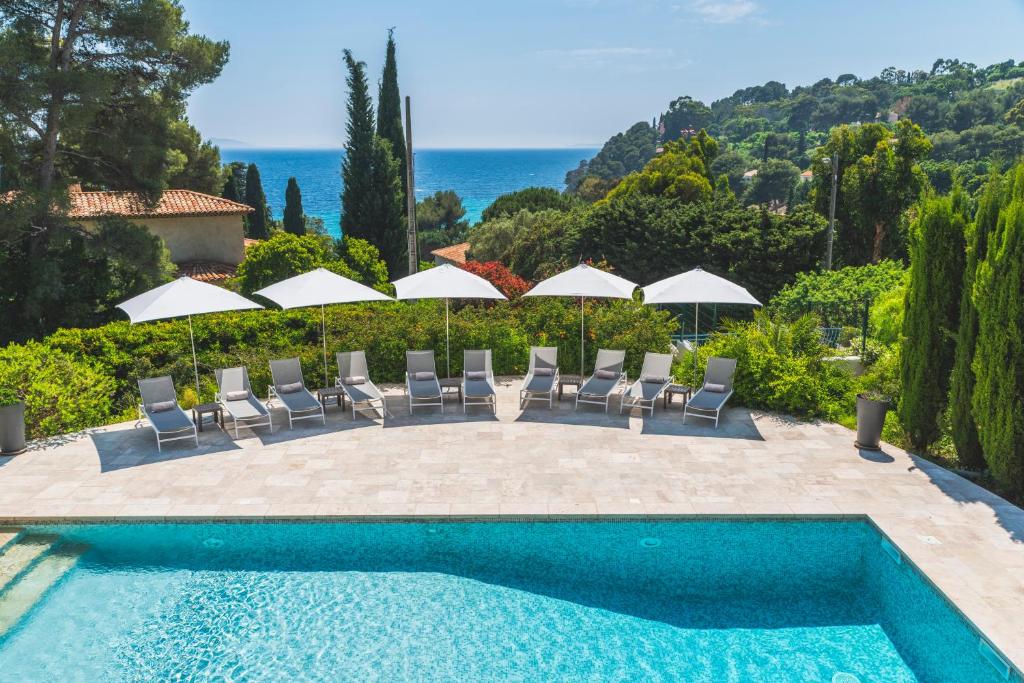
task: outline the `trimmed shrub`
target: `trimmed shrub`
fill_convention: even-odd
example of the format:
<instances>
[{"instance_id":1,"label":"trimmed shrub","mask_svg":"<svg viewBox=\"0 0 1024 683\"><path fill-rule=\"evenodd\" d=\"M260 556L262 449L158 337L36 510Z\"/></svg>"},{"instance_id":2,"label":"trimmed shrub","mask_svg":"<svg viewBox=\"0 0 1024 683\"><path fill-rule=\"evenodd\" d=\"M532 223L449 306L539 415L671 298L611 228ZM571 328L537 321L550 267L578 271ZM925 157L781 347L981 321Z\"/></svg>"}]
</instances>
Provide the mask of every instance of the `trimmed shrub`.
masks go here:
<instances>
[{"instance_id":1,"label":"trimmed shrub","mask_svg":"<svg viewBox=\"0 0 1024 683\"><path fill-rule=\"evenodd\" d=\"M26 406L26 426L28 439L76 431L108 422L113 418L123 418L131 412L127 409L115 414L111 399L116 382L85 361L41 343L31 342L24 345L10 345L0 349L0 393L7 399L14 398L24 401Z\"/></svg>"},{"instance_id":2,"label":"trimmed shrub","mask_svg":"<svg viewBox=\"0 0 1024 683\"><path fill-rule=\"evenodd\" d=\"M874 303L880 296L901 286L905 277L905 269L898 261L884 260L877 264L861 266L850 266L831 271L798 273L794 282L786 286L771 299L769 306L771 312L789 320L795 319L807 313L813 313L819 316L830 326L851 326L859 328L862 323L864 302Z\"/></svg>"},{"instance_id":3,"label":"trimmed shrub","mask_svg":"<svg viewBox=\"0 0 1024 683\"><path fill-rule=\"evenodd\" d=\"M737 401L743 405L804 417L818 417L836 419L844 413L854 384L852 376L845 370L823 359L829 354L818 329L819 321L814 315L805 315L792 322L785 322L762 311L755 311L753 322L727 323L723 333L715 335L699 349L700 377L689 378L696 384L700 383L707 358L714 356L734 358L738 361L734 385Z\"/></svg>"}]
</instances>

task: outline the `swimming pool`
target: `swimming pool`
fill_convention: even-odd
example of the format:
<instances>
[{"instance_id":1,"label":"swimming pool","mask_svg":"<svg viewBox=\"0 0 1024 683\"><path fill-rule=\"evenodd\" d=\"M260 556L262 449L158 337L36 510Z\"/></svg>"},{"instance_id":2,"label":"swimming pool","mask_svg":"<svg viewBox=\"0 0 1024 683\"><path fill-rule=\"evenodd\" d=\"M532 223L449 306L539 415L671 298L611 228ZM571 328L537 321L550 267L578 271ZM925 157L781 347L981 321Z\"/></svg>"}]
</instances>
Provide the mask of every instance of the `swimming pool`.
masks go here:
<instances>
[{"instance_id":1,"label":"swimming pool","mask_svg":"<svg viewBox=\"0 0 1024 683\"><path fill-rule=\"evenodd\" d=\"M979 648L979 636L866 520L722 520L521 521L349 523L130 524L30 527L28 536L52 540L81 554L76 563L0 641L0 680L515 680L830 681L843 672L862 682L947 681L1005 681Z\"/></svg>"}]
</instances>

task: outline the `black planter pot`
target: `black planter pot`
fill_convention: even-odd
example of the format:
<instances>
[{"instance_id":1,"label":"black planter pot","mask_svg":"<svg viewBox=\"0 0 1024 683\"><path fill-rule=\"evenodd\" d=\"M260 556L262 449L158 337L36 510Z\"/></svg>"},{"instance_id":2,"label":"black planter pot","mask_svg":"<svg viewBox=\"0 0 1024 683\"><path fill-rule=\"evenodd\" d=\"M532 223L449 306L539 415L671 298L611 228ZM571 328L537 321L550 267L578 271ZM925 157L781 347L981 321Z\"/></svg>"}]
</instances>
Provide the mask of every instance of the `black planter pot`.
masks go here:
<instances>
[{"instance_id":1,"label":"black planter pot","mask_svg":"<svg viewBox=\"0 0 1024 683\"><path fill-rule=\"evenodd\" d=\"M0 455L5 456L18 455L26 450L24 413L25 407L23 401L15 404L0 406Z\"/></svg>"},{"instance_id":2,"label":"black planter pot","mask_svg":"<svg viewBox=\"0 0 1024 683\"><path fill-rule=\"evenodd\" d=\"M857 438L855 442L856 447L867 450L880 450L880 440L887 413L890 407L890 402L883 400L878 400L870 398L861 393L857 398Z\"/></svg>"}]
</instances>

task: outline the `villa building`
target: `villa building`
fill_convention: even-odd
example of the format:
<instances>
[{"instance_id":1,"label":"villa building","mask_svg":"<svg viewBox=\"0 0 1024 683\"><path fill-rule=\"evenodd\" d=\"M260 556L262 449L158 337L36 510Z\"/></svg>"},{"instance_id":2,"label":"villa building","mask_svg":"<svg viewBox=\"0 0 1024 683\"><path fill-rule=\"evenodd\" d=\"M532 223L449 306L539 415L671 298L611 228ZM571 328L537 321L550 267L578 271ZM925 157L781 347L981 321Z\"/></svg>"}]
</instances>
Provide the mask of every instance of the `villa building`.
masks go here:
<instances>
[{"instance_id":1,"label":"villa building","mask_svg":"<svg viewBox=\"0 0 1024 683\"><path fill-rule=\"evenodd\" d=\"M105 191L89 192L73 187L69 195L70 203L69 216L87 229L104 217L117 216L146 227L149 231L163 240L169 250L171 261L178 266L180 273L210 282L215 282L234 276L235 268L243 259L247 240L244 234L243 218L253 210L249 206L221 198L189 190L165 190L156 204L150 204L136 194L129 192Z\"/></svg>"},{"instance_id":2,"label":"villa building","mask_svg":"<svg viewBox=\"0 0 1024 683\"><path fill-rule=\"evenodd\" d=\"M435 265L442 265L449 264L458 266L466 264L467 258L467 253L470 247L469 242L465 242L436 249L430 252L434 259Z\"/></svg>"}]
</instances>

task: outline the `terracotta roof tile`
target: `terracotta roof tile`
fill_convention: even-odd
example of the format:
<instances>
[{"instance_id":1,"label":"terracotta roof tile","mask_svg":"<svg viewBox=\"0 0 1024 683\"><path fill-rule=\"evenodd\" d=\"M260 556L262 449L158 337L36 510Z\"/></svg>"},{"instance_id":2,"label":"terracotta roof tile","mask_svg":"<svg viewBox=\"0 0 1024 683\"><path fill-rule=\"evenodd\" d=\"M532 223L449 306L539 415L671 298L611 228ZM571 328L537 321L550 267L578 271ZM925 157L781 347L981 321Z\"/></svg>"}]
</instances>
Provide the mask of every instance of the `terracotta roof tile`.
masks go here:
<instances>
[{"instance_id":1,"label":"terracotta roof tile","mask_svg":"<svg viewBox=\"0 0 1024 683\"><path fill-rule=\"evenodd\" d=\"M433 256L455 263L462 264L466 263L466 253L470 247L469 242L465 242L437 249L430 252Z\"/></svg>"},{"instance_id":2,"label":"terracotta roof tile","mask_svg":"<svg viewBox=\"0 0 1024 683\"><path fill-rule=\"evenodd\" d=\"M194 261L179 264L177 276L179 277L186 276L199 281L213 284L217 284L235 276L237 272L236 267L226 264L216 262L204 261Z\"/></svg>"},{"instance_id":3,"label":"terracotta roof tile","mask_svg":"<svg viewBox=\"0 0 1024 683\"><path fill-rule=\"evenodd\" d=\"M147 205L143 198L133 192L73 192L69 194L70 204L69 217L83 219L114 215L133 218L243 215L253 211L249 206L221 198L189 190L165 190L156 206Z\"/></svg>"}]
</instances>

